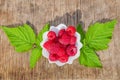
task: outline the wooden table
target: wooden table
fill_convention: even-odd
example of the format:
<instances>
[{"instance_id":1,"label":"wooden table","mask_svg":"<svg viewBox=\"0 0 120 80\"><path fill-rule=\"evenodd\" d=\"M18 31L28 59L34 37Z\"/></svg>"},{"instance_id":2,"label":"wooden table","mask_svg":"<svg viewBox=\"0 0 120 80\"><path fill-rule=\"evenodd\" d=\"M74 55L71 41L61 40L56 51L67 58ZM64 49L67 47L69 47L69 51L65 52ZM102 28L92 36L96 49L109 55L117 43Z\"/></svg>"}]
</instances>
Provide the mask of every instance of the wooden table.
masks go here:
<instances>
[{"instance_id":1,"label":"wooden table","mask_svg":"<svg viewBox=\"0 0 120 80\"><path fill-rule=\"evenodd\" d=\"M33 25L33 29L38 33L46 23L50 22L52 26L53 25L57 25L61 23L64 23L68 25L75 25L79 23L82 23L85 30L88 28L88 25L97 21L103 21L111 19L117 19L118 23L115 28L112 41L109 45L109 49L102 51L98 52L98 56L99 55L103 65L102 69L83 67L85 66L79 65L78 59L74 61L75 62L71 65L66 65L62 67L58 67L57 65L53 64L49 64L47 59L43 57L39 60L35 68L32 71L29 67L29 60L30 52L24 54L20 53L16 53L14 49L10 44L6 36L2 30L0 30L0 80L60 80L111 80L120 80L120 0L0 0L0 25L6 25L13 26L22 24L28 22Z\"/></svg>"}]
</instances>

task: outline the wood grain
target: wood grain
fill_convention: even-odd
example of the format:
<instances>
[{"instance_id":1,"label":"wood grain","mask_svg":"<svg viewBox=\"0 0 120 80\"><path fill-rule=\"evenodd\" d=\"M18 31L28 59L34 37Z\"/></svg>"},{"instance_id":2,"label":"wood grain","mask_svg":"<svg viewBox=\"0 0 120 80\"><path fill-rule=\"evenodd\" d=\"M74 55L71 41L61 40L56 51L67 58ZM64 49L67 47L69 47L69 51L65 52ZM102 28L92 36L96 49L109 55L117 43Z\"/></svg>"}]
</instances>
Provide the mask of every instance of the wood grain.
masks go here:
<instances>
[{"instance_id":1,"label":"wood grain","mask_svg":"<svg viewBox=\"0 0 120 80\"><path fill-rule=\"evenodd\" d=\"M28 22L33 25L33 27L37 34L40 31L44 25L44 24L49 22L53 25L57 25L60 23L64 23L68 25L75 25L78 23L82 23L85 30L88 28L88 25L97 21L102 21L108 19L117 19L118 23L115 28L112 41L109 45L109 49L102 51L98 52L98 56L99 55L103 65L102 69L93 68L89 68L79 65L78 59L74 61L75 62L71 65L66 65L62 67L59 67L54 64L49 64L47 59L43 57L38 62L36 67L32 70L29 67L29 60L30 52L29 52L25 54L16 53L14 49L10 44L6 36L3 31L0 30L0 80L60 80L111 80L120 80L120 14L120 0L0 0L0 25L9 25L14 26L20 24L22 24Z\"/></svg>"}]
</instances>

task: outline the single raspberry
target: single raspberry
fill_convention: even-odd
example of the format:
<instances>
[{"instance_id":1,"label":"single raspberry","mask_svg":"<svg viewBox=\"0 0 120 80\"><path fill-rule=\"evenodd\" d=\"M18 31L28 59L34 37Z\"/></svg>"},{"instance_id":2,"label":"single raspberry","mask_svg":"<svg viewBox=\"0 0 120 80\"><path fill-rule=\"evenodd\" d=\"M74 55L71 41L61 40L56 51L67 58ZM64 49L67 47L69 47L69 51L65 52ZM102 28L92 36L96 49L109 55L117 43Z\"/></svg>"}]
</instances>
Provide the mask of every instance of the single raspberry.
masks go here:
<instances>
[{"instance_id":1,"label":"single raspberry","mask_svg":"<svg viewBox=\"0 0 120 80\"><path fill-rule=\"evenodd\" d=\"M58 58L59 61L63 63L68 61L68 54L67 56L66 54Z\"/></svg>"},{"instance_id":2,"label":"single raspberry","mask_svg":"<svg viewBox=\"0 0 120 80\"><path fill-rule=\"evenodd\" d=\"M75 36L71 36L70 44L73 45L76 43L76 37Z\"/></svg>"},{"instance_id":3,"label":"single raspberry","mask_svg":"<svg viewBox=\"0 0 120 80\"><path fill-rule=\"evenodd\" d=\"M47 35L49 40L52 40L56 38L56 33L53 31L49 31Z\"/></svg>"},{"instance_id":4,"label":"single raspberry","mask_svg":"<svg viewBox=\"0 0 120 80\"><path fill-rule=\"evenodd\" d=\"M77 52L77 47L73 45L69 45L66 50L67 54L70 56L74 56Z\"/></svg>"},{"instance_id":5,"label":"single raspberry","mask_svg":"<svg viewBox=\"0 0 120 80\"><path fill-rule=\"evenodd\" d=\"M59 48L59 50L57 54L58 56L62 56L66 54L64 53L66 53L64 48Z\"/></svg>"},{"instance_id":6,"label":"single raspberry","mask_svg":"<svg viewBox=\"0 0 120 80\"><path fill-rule=\"evenodd\" d=\"M72 36L75 34L76 30L74 26L68 26L68 28L66 30L67 33Z\"/></svg>"},{"instance_id":7,"label":"single raspberry","mask_svg":"<svg viewBox=\"0 0 120 80\"><path fill-rule=\"evenodd\" d=\"M57 54L51 54L50 53L49 58L51 61L55 61L59 59L58 58Z\"/></svg>"},{"instance_id":8,"label":"single raspberry","mask_svg":"<svg viewBox=\"0 0 120 80\"><path fill-rule=\"evenodd\" d=\"M66 29L61 29L58 34L59 38L60 37L64 34L65 30Z\"/></svg>"},{"instance_id":9,"label":"single raspberry","mask_svg":"<svg viewBox=\"0 0 120 80\"><path fill-rule=\"evenodd\" d=\"M51 47L51 44L54 42L50 40L48 41L47 41L42 45L49 51Z\"/></svg>"},{"instance_id":10,"label":"single raspberry","mask_svg":"<svg viewBox=\"0 0 120 80\"><path fill-rule=\"evenodd\" d=\"M68 45L70 42L70 38L71 38L68 34L64 33L60 39L59 37L59 42L64 45Z\"/></svg>"},{"instance_id":11,"label":"single raspberry","mask_svg":"<svg viewBox=\"0 0 120 80\"><path fill-rule=\"evenodd\" d=\"M50 44L50 47L49 52L52 53L58 53L60 48L58 44L57 46L57 43L54 43Z\"/></svg>"}]
</instances>

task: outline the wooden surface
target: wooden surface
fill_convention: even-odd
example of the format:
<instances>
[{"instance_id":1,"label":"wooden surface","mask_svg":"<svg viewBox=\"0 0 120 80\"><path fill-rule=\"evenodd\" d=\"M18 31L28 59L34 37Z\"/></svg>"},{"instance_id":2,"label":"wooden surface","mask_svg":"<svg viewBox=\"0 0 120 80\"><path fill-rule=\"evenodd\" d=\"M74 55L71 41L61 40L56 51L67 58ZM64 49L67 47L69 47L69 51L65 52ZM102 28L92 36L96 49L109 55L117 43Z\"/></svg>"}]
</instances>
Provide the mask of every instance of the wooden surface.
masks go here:
<instances>
[{"instance_id":1,"label":"wooden surface","mask_svg":"<svg viewBox=\"0 0 120 80\"><path fill-rule=\"evenodd\" d=\"M62 67L58 67L57 65L53 64L48 64L48 60L46 58L42 57L37 64L37 65L32 71L29 67L29 60L30 52L23 54L16 53L14 49L10 44L6 36L3 31L0 30L0 80L60 80L90 80L120 80L120 0L0 0L0 25L9 25L13 26L21 24L28 22L33 25L34 30L38 33L44 25L45 23L49 22L53 25L58 25L56 24L64 23L68 25L75 25L80 22L82 23L85 30L88 28L88 25L97 21L103 21L116 18L118 21L118 23L115 28L112 41L111 42L108 50L106 50L98 52L98 56L99 55L103 65L102 69L93 68L89 68L79 65L78 59L74 61L75 62L71 65L66 65Z\"/></svg>"}]
</instances>

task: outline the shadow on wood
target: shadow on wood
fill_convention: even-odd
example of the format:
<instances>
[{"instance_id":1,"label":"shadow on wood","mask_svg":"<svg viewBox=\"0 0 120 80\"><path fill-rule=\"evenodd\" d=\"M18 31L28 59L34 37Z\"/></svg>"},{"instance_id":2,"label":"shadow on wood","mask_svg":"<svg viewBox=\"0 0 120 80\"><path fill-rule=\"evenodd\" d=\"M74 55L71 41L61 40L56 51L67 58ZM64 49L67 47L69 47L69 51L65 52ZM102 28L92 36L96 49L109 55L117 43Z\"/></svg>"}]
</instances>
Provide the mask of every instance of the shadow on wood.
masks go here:
<instances>
[{"instance_id":1,"label":"shadow on wood","mask_svg":"<svg viewBox=\"0 0 120 80\"><path fill-rule=\"evenodd\" d=\"M67 13L62 16L56 16L56 18L54 20L50 21L48 21L51 25L56 26L61 23L68 25L72 25L77 26L78 23L81 23L84 28L84 23L80 20L82 16L82 14L80 10L79 9L74 12L72 13L74 14Z\"/></svg>"}]
</instances>

